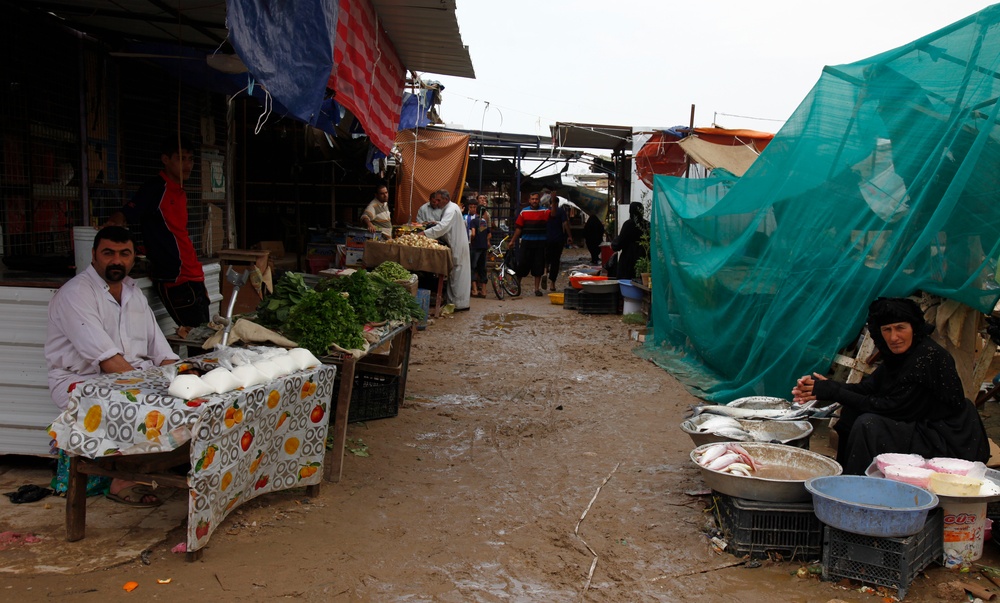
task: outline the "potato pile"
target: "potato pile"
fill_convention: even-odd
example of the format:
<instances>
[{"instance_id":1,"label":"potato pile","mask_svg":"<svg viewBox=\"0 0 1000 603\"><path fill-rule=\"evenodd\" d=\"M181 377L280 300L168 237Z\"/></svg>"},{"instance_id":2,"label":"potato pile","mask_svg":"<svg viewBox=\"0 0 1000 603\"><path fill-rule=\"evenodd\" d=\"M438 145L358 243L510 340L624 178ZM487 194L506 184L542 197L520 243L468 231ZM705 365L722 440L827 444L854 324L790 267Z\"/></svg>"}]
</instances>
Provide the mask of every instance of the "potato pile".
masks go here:
<instances>
[{"instance_id":1,"label":"potato pile","mask_svg":"<svg viewBox=\"0 0 1000 603\"><path fill-rule=\"evenodd\" d=\"M422 235L412 234L405 234L388 241L388 243L392 244L431 249L445 249L446 247L435 240Z\"/></svg>"}]
</instances>

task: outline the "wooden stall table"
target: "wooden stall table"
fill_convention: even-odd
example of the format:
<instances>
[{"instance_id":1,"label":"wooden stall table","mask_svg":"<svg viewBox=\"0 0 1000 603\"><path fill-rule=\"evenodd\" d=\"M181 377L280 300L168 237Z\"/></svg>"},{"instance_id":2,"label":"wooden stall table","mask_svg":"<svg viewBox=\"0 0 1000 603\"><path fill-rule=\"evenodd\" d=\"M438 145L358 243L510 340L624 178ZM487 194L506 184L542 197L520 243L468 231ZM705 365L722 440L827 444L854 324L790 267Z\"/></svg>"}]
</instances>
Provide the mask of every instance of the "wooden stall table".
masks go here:
<instances>
[{"instance_id":1,"label":"wooden stall table","mask_svg":"<svg viewBox=\"0 0 1000 603\"><path fill-rule=\"evenodd\" d=\"M324 479L336 482L341 479L347 426L356 370L395 376L399 378L397 393L397 405L401 406L404 398L411 344L415 327L414 323L404 323L386 331L369 349L376 350L388 344L389 348L387 353L372 353L357 357L347 353L327 355L321 358L322 363L338 366L340 373L340 386L337 392L337 399L333 419L333 449L326 452L324 463Z\"/></svg>"},{"instance_id":2,"label":"wooden stall table","mask_svg":"<svg viewBox=\"0 0 1000 603\"><path fill-rule=\"evenodd\" d=\"M102 376L82 382L71 393L69 407L52 424L52 437L71 457L66 512L67 541L83 539L86 519L86 475L100 475L188 489L187 559L198 559L211 534L237 505L269 492L305 486L315 495L322 480L331 402L337 369L326 364L303 370L251 387L189 400L168 395L172 368L188 365L207 371L219 365L214 351L171 366ZM186 475L169 474L167 468L185 460L191 463Z\"/></svg>"},{"instance_id":3,"label":"wooden stall table","mask_svg":"<svg viewBox=\"0 0 1000 603\"><path fill-rule=\"evenodd\" d=\"M451 250L447 248L439 249L430 249L396 244L366 241L364 251L363 262L366 267L373 268L386 261L393 261L410 271L420 271L433 273L437 276L438 280L434 313L435 318L440 316L443 285L453 267L453 261Z\"/></svg>"}]
</instances>

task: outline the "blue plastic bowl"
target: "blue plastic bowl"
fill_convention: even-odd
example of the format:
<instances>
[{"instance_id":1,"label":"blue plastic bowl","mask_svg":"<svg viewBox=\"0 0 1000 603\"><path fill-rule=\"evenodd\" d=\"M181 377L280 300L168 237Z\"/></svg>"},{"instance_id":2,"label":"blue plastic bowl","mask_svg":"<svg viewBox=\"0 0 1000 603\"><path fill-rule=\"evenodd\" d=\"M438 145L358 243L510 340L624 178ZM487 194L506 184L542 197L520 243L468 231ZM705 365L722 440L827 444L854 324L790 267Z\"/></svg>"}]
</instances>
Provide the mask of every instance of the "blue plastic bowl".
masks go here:
<instances>
[{"instance_id":1,"label":"blue plastic bowl","mask_svg":"<svg viewBox=\"0 0 1000 603\"><path fill-rule=\"evenodd\" d=\"M643 291L634 285L631 280L626 279L622 279L618 281L622 296L628 299L639 300L643 300Z\"/></svg>"},{"instance_id":2,"label":"blue plastic bowl","mask_svg":"<svg viewBox=\"0 0 1000 603\"><path fill-rule=\"evenodd\" d=\"M878 537L904 537L919 533L924 526L929 511L939 505L938 497L929 491L916 486L891 480L862 476L840 475L811 478L805 482L805 489L812 494L815 515L824 523L841 530L862 535Z\"/></svg>"}]
</instances>

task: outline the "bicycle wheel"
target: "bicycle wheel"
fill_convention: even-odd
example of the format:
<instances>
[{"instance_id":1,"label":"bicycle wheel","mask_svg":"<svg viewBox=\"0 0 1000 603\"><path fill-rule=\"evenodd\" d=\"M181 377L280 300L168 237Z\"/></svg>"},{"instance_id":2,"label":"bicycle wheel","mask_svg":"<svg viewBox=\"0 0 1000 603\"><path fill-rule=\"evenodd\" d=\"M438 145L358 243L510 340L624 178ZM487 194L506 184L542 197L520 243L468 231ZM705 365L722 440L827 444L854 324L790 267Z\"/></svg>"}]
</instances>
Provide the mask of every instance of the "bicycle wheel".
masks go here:
<instances>
[{"instance_id":1,"label":"bicycle wheel","mask_svg":"<svg viewBox=\"0 0 1000 603\"><path fill-rule=\"evenodd\" d=\"M514 297L520 295L521 291L520 284L517 279L509 270L505 269L503 275L500 279L501 288L507 292L510 295Z\"/></svg>"},{"instance_id":2,"label":"bicycle wheel","mask_svg":"<svg viewBox=\"0 0 1000 603\"><path fill-rule=\"evenodd\" d=\"M498 300L503 300L505 292L503 287L501 283L500 274L498 271L493 271L490 276L490 280L492 288Z\"/></svg>"}]
</instances>

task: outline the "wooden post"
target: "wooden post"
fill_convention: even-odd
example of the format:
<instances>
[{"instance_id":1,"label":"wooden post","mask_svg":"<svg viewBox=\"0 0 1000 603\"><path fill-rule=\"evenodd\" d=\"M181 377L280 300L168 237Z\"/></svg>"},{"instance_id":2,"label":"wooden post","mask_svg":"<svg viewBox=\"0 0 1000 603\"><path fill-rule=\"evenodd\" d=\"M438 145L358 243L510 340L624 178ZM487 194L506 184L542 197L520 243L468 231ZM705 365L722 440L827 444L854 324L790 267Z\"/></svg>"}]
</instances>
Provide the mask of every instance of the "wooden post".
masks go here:
<instances>
[{"instance_id":1,"label":"wooden post","mask_svg":"<svg viewBox=\"0 0 1000 603\"><path fill-rule=\"evenodd\" d=\"M350 355L339 368L341 381L337 397L336 409L334 415L334 438L333 449L326 452L324 466L324 479L328 481L340 482L342 473L344 449L346 442L346 433L349 410L353 387L355 368L357 359Z\"/></svg>"}]
</instances>

